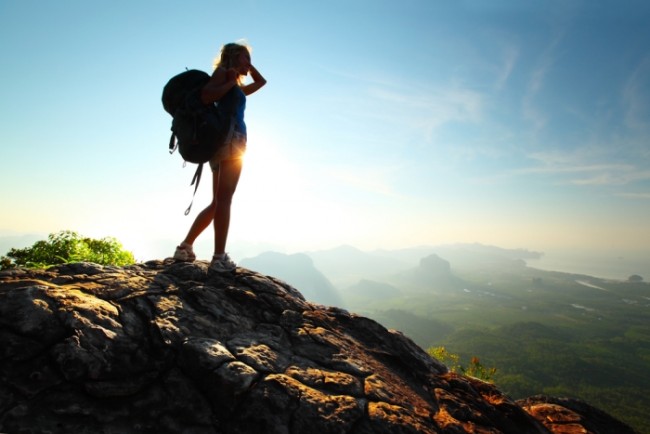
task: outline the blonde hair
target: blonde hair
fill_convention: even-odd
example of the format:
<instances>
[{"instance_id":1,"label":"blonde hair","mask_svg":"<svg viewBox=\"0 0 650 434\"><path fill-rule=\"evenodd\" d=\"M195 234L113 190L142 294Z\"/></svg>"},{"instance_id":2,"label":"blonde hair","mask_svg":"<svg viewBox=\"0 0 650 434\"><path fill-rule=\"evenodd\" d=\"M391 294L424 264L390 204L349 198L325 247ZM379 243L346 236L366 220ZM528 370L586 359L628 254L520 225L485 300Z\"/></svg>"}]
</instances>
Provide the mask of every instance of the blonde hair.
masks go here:
<instances>
[{"instance_id":1,"label":"blonde hair","mask_svg":"<svg viewBox=\"0 0 650 434\"><path fill-rule=\"evenodd\" d=\"M243 51L247 51L250 56L252 49L244 40L235 42L224 44L221 49L220 53L214 60L213 64L214 70L220 67L227 69L237 66L236 63L237 58ZM237 79L238 84L242 85L245 77L240 75Z\"/></svg>"}]
</instances>

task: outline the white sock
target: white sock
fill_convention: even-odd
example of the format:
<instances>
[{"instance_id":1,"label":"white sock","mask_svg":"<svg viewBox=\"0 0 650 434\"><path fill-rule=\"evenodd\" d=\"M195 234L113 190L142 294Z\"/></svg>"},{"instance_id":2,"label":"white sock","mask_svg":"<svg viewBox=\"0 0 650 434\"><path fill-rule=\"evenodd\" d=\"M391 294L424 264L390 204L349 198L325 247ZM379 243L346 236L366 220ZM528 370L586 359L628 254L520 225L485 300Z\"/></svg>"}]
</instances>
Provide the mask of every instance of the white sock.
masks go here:
<instances>
[{"instance_id":1,"label":"white sock","mask_svg":"<svg viewBox=\"0 0 650 434\"><path fill-rule=\"evenodd\" d=\"M213 260L217 260L221 261L221 260L225 259L225 253L220 253L222 254L214 254L213 256Z\"/></svg>"}]
</instances>

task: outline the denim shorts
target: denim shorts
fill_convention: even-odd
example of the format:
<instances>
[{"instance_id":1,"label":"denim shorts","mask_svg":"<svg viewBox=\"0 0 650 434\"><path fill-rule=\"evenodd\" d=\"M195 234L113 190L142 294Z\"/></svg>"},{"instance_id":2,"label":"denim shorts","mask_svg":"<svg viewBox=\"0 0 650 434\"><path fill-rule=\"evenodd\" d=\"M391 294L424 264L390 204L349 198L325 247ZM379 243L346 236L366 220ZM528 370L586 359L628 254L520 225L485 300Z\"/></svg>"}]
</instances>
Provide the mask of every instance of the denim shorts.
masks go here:
<instances>
[{"instance_id":1,"label":"denim shorts","mask_svg":"<svg viewBox=\"0 0 650 434\"><path fill-rule=\"evenodd\" d=\"M246 135L238 132L234 132L231 141L220 149L209 161L210 166L213 171L217 171L219 168L219 163L225 160L242 159L246 151L246 144L247 142Z\"/></svg>"}]
</instances>

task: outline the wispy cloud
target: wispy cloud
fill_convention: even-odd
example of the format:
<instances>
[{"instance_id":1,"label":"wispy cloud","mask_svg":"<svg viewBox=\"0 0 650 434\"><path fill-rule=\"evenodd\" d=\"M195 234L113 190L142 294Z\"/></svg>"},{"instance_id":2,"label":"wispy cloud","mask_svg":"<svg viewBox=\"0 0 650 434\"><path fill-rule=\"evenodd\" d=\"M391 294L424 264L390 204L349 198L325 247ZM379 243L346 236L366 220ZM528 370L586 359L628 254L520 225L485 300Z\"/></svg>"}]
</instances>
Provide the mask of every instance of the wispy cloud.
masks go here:
<instances>
[{"instance_id":1,"label":"wispy cloud","mask_svg":"<svg viewBox=\"0 0 650 434\"><path fill-rule=\"evenodd\" d=\"M537 96L543 89L548 75L556 63L556 52L564 38L566 32L565 25L559 25L553 30L554 34L546 46L537 59L536 63L530 74L528 84L522 100L522 110L524 118L532 124L535 131L538 131L545 127L547 121L547 117L537 105L536 100Z\"/></svg>"},{"instance_id":2,"label":"wispy cloud","mask_svg":"<svg viewBox=\"0 0 650 434\"><path fill-rule=\"evenodd\" d=\"M403 125L420 130L426 140L430 141L436 130L444 125L452 122L471 123L478 123L482 121L484 110L484 96L480 93L456 83L448 86L431 89L427 89L423 86L415 86L399 89L374 86L368 89L369 105L376 108L381 107L392 107L390 111L380 110L389 115L389 120L396 121ZM372 108L368 111L373 112Z\"/></svg>"},{"instance_id":3,"label":"wispy cloud","mask_svg":"<svg viewBox=\"0 0 650 434\"><path fill-rule=\"evenodd\" d=\"M497 90L503 89L507 82L515 66L519 57L519 49L513 45L509 45L504 48L503 59L497 74L495 86Z\"/></svg>"},{"instance_id":4,"label":"wispy cloud","mask_svg":"<svg viewBox=\"0 0 650 434\"><path fill-rule=\"evenodd\" d=\"M650 192L634 193L636 192L621 192L623 193L618 193L617 196L622 197L633 199L650 200Z\"/></svg>"},{"instance_id":5,"label":"wispy cloud","mask_svg":"<svg viewBox=\"0 0 650 434\"><path fill-rule=\"evenodd\" d=\"M650 55L644 57L635 69L633 70L624 86L622 93L622 98L626 109L625 118L626 125L630 128L637 130L642 130L647 131L650 127L649 123L650 115L650 104L647 102L650 97Z\"/></svg>"},{"instance_id":6,"label":"wispy cloud","mask_svg":"<svg viewBox=\"0 0 650 434\"><path fill-rule=\"evenodd\" d=\"M525 94L522 101L522 113L524 118L532 124L534 131L539 131L547 124L547 118L537 106L535 103L535 98L539 90L542 86L543 80L550 65L546 64L537 67L533 72Z\"/></svg>"},{"instance_id":7,"label":"wispy cloud","mask_svg":"<svg viewBox=\"0 0 650 434\"><path fill-rule=\"evenodd\" d=\"M368 118L390 124L397 124L402 128L420 131L427 141L431 139L436 129L451 122L462 122L477 123L483 121L486 95L473 89L454 77L449 77L446 82L433 85L429 82L404 81L403 77L391 77L382 71L359 73L352 73L348 71L336 71L324 66L326 72L345 78L351 82L356 82L354 89L342 95L338 94L331 96L339 108L340 113L350 112L349 117L360 118ZM515 61L516 53L507 54L506 62L500 80L506 80Z\"/></svg>"},{"instance_id":8,"label":"wispy cloud","mask_svg":"<svg viewBox=\"0 0 650 434\"><path fill-rule=\"evenodd\" d=\"M615 186L626 185L631 183L650 179L650 171L644 171L632 166L623 169L617 168L611 168L599 169L595 175L591 176L575 178L571 180L571 183L576 185L609 186Z\"/></svg>"},{"instance_id":9,"label":"wispy cloud","mask_svg":"<svg viewBox=\"0 0 650 434\"><path fill-rule=\"evenodd\" d=\"M592 148L584 148L566 152L555 151L551 152L542 152L531 154L527 157L535 162L534 166L518 169L512 172L517 175L528 175L533 174L562 176L563 182L575 185L592 186L620 186L650 180L650 169L632 162L602 162L606 159L606 155L594 156L599 153Z\"/></svg>"}]
</instances>

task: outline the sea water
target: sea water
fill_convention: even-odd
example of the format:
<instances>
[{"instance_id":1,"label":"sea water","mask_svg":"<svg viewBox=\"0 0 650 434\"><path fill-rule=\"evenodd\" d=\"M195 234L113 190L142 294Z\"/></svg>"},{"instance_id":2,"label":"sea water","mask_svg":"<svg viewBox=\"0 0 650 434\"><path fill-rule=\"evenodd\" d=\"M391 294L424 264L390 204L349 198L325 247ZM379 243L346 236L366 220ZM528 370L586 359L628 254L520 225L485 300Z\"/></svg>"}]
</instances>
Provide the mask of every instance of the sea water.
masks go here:
<instances>
[{"instance_id":1,"label":"sea water","mask_svg":"<svg viewBox=\"0 0 650 434\"><path fill-rule=\"evenodd\" d=\"M529 267L545 270L588 275L601 278L619 280L627 280L632 275L640 275L646 282L650 282L650 250L646 251L595 251L573 250L551 250L546 252L538 259L527 259L526 262Z\"/></svg>"}]
</instances>

